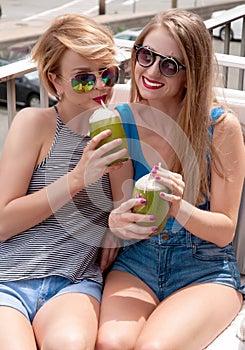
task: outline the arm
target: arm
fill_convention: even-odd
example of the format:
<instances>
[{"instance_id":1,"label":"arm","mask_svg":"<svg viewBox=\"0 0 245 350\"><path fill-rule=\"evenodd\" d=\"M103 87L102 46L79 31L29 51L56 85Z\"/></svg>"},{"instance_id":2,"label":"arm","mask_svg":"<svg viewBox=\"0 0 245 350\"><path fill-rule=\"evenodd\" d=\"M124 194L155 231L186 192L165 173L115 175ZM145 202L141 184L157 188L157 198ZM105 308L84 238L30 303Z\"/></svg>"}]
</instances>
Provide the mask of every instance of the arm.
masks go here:
<instances>
[{"instance_id":1,"label":"arm","mask_svg":"<svg viewBox=\"0 0 245 350\"><path fill-rule=\"evenodd\" d=\"M13 122L5 144L0 165L0 240L6 240L15 235L35 225L44 220L60 208L81 190L86 186L99 179L107 170L107 164L121 156L126 152L125 150L103 157L104 153L112 149L121 142L117 140L110 142L96 150L96 147L101 140L109 135L110 131L106 131L96 136L87 146L84 151L82 158L74 169L53 183L32 194L26 194L32 174L40 154L45 146L46 135L53 126L51 119L45 119L38 110L26 109L18 113Z\"/></svg>"}]
</instances>

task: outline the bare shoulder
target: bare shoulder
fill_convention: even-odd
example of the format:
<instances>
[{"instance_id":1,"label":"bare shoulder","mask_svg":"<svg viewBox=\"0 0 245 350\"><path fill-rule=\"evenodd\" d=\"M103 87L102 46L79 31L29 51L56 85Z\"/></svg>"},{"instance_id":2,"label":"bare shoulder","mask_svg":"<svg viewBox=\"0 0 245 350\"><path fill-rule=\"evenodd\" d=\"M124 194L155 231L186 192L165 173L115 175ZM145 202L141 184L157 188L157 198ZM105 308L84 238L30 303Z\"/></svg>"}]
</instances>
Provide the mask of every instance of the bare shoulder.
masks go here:
<instances>
[{"instance_id":1,"label":"bare shoulder","mask_svg":"<svg viewBox=\"0 0 245 350\"><path fill-rule=\"evenodd\" d=\"M19 127L23 126L27 131L29 129L27 128L38 129L42 128L41 129L51 122L55 115L53 108L34 108L28 107L19 111L14 118L12 124Z\"/></svg>"},{"instance_id":2,"label":"bare shoulder","mask_svg":"<svg viewBox=\"0 0 245 350\"><path fill-rule=\"evenodd\" d=\"M242 130L240 122L238 118L232 111L228 111L222 119L216 123L214 133L214 140L218 138L224 139L238 137L240 138L242 135Z\"/></svg>"},{"instance_id":3,"label":"bare shoulder","mask_svg":"<svg viewBox=\"0 0 245 350\"><path fill-rule=\"evenodd\" d=\"M23 133L27 138L29 137L36 140L41 139L46 135L47 131L51 130L55 127L56 123L56 116L53 108L24 108L17 113L11 125L10 132L14 132L16 138L17 137L16 133L23 136Z\"/></svg>"},{"instance_id":4,"label":"bare shoulder","mask_svg":"<svg viewBox=\"0 0 245 350\"><path fill-rule=\"evenodd\" d=\"M26 149L29 153L38 154L40 150L50 138L52 138L55 132L56 126L56 116L53 108L24 108L17 113L12 122L6 139L5 145L7 149L17 154L22 151L23 153Z\"/></svg>"},{"instance_id":5,"label":"bare shoulder","mask_svg":"<svg viewBox=\"0 0 245 350\"><path fill-rule=\"evenodd\" d=\"M230 178L238 176L244 177L245 157L244 158L245 153L244 142L242 130L240 122L234 113L228 112L222 120L215 125L214 133L214 137L213 141L214 147L219 158L223 164L223 167L227 172Z\"/></svg>"}]
</instances>

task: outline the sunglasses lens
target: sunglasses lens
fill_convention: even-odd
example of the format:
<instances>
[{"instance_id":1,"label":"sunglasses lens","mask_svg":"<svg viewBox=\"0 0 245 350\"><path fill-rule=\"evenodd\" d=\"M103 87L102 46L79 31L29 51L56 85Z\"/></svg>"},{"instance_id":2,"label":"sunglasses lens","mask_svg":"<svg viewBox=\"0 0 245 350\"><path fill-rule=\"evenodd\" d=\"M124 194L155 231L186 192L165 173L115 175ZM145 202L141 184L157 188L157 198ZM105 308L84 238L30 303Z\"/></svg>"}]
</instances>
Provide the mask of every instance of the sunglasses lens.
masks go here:
<instances>
[{"instance_id":1,"label":"sunglasses lens","mask_svg":"<svg viewBox=\"0 0 245 350\"><path fill-rule=\"evenodd\" d=\"M136 56L138 63L142 66L147 67L153 64L154 60L154 57L151 51L145 48L141 48L137 50Z\"/></svg>"},{"instance_id":2,"label":"sunglasses lens","mask_svg":"<svg viewBox=\"0 0 245 350\"><path fill-rule=\"evenodd\" d=\"M106 86L111 87L115 85L117 83L119 75L119 70L117 66L115 66L104 70L101 75L101 77Z\"/></svg>"},{"instance_id":3,"label":"sunglasses lens","mask_svg":"<svg viewBox=\"0 0 245 350\"><path fill-rule=\"evenodd\" d=\"M184 65L179 67L178 63L174 59L170 57L166 57L156 52L152 51L146 47L137 47L136 45L136 59L139 64L143 67L149 67L154 64L156 57L158 56L160 57L159 66L160 71L163 75L167 77L171 77L176 75L180 69L185 69Z\"/></svg>"},{"instance_id":4,"label":"sunglasses lens","mask_svg":"<svg viewBox=\"0 0 245 350\"><path fill-rule=\"evenodd\" d=\"M162 60L161 59L160 66L160 70L163 75L168 76L174 76L178 72L178 68L176 63L173 59L167 58Z\"/></svg>"},{"instance_id":5,"label":"sunglasses lens","mask_svg":"<svg viewBox=\"0 0 245 350\"><path fill-rule=\"evenodd\" d=\"M96 78L94 74L89 74L85 73L83 74L78 74L72 78L71 82L73 90L78 93L84 93L88 92L92 90L95 84Z\"/></svg>"},{"instance_id":6,"label":"sunglasses lens","mask_svg":"<svg viewBox=\"0 0 245 350\"><path fill-rule=\"evenodd\" d=\"M82 73L74 76L71 80L72 89L76 92L79 93L85 93L91 91L94 87L96 81L96 77L94 74L88 73ZM101 72L101 79L102 79L106 86L111 87L115 85L117 83L119 75L119 69L117 66L113 66Z\"/></svg>"}]
</instances>

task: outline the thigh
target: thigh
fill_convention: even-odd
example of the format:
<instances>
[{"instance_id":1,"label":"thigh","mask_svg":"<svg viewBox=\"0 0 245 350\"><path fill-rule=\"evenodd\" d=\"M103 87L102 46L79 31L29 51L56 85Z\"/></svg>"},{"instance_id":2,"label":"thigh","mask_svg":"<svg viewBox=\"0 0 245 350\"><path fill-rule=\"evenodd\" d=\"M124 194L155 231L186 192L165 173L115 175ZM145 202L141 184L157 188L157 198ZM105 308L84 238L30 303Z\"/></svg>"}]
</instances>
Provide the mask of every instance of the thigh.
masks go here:
<instances>
[{"instance_id":1,"label":"thigh","mask_svg":"<svg viewBox=\"0 0 245 350\"><path fill-rule=\"evenodd\" d=\"M0 336L1 344L0 346L1 350L37 350L36 344L33 332L32 327L28 319L19 311L11 307L0 306Z\"/></svg>"},{"instance_id":2,"label":"thigh","mask_svg":"<svg viewBox=\"0 0 245 350\"><path fill-rule=\"evenodd\" d=\"M230 287L218 284L204 283L185 288L173 294L162 302L159 305L149 318L142 331L138 339L135 350L144 349L175 349L192 350L203 349L227 327L240 310L242 303L242 295L234 289Z\"/></svg>"},{"instance_id":3,"label":"thigh","mask_svg":"<svg viewBox=\"0 0 245 350\"><path fill-rule=\"evenodd\" d=\"M49 349L65 350L70 349L94 349L98 326L99 308L100 304L94 297L81 293L66 293L51 299L42 306L36 315L33 322L33 326L38 346L44 350Z\"/></svg>"},{"instance_id":4,"label":"thigh","mask_svg":"<svg viewBox=\"0 0 245 350\"><path fill-rule=\"evenodd\" d=\"M158 300L155 295L148 286L136 277L126 272L114 270L109 273L106 280L102 298L99 330L96 349L103 349L110 350L123 349L125 350L133 348L136 339L145 321L158 304Z\"/></svg>"}]
</instances>

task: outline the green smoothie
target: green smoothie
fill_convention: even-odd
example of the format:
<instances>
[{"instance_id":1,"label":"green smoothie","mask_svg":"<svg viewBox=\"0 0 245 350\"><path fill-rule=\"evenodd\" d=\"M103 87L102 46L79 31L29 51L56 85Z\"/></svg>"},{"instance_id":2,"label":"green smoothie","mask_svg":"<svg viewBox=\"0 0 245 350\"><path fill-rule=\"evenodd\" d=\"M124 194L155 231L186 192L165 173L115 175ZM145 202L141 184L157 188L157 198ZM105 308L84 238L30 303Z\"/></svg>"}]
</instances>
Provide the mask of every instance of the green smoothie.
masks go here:
<instances>
[{"instance_id":1,"label":"green smoothie","mask_svg":"<svg viewBox=\"0 0 245 350\"><path fill-rule=\"evenodd\" d=\"M106 143L118 138L122 138L122 144L111 151L105 154L106 155L120 150L124 148L128 148L126 136L123 126L119 117L115 115L113 111L112 111L107 108L101 108L96 110L90 118L89 124L90 126L90 135L91 139L98 134L103 131L107 129L111 129L111 135L106 138L99 143L98 147L99 147ZM116 160L109 165L123 162L129 159L128 153L123 157Z\"/></svg>"},{"instance_id":2,"label":"green smoothie","mask_svg":"<svg viewBox=\"0 0 245 350\"><path fill-rule=\"evenodd\" d=\"M136 197L141 197L147 200L145 205L134 207L133 210L134 213L153 215L157 218L155 219L154 225L158 227L158 231L154 235L159 233L164 230L165 226L166 226L167 216L169 209L169 203L160 197L160 192L164 192L169 193L168 189L164 186L157 182L151 174L147 174L136 181L133 192L133 197L138 198ZM139 223L139 225L146 226L152 226L153 222L145 223Z\"/></svg>"}]
</instances>

